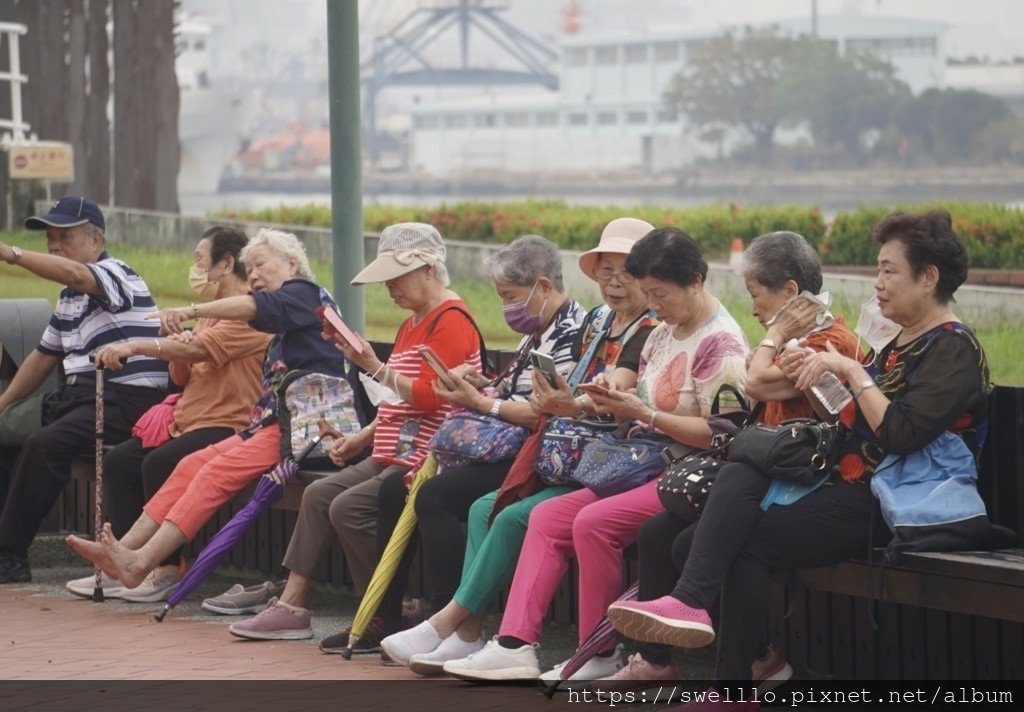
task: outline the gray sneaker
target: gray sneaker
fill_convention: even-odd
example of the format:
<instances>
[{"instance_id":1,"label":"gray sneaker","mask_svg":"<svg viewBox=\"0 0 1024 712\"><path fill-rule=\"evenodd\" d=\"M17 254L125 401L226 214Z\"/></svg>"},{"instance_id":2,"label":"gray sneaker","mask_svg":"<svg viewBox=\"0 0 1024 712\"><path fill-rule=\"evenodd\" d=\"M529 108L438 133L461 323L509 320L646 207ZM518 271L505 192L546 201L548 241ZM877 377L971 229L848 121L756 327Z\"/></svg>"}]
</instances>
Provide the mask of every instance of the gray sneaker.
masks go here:
<instances>
[{"instance_id":1,"label":"gray sneaker","mask_svg":"<svg viewBox=\"0 0 1024 712\"><path fill-rule=\"evenodd\" d=\"M202 608L209 612L225 615L242 615L258 613L264 610L271 599L280 596L285 587L286 581L273 582L265 581L255 586L244 587L240 584L235 584L225 592L216 597L205 599L202 603Z\"/></svg>"}]
</instances>

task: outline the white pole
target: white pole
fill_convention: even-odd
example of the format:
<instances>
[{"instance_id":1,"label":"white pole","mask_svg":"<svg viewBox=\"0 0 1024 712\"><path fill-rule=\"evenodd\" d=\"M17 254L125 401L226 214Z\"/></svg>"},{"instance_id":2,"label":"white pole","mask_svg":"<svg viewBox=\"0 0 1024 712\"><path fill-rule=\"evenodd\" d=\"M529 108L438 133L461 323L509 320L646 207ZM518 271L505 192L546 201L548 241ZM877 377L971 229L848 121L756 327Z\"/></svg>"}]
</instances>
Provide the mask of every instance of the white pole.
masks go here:
<instances>
[{"instance_id":1,"label":"white pole","mask_svg":"<svg viewBox=\"0 0 1024 712\"><path fill-rule=\"evenodd\" d=\"M22 120L21 84L24 80L20 68L19 33L13 31L8 33L9 40L11 83L10 81L13 130L14 143L21 143L25 138Z\"/></svg>"}]
</instances>

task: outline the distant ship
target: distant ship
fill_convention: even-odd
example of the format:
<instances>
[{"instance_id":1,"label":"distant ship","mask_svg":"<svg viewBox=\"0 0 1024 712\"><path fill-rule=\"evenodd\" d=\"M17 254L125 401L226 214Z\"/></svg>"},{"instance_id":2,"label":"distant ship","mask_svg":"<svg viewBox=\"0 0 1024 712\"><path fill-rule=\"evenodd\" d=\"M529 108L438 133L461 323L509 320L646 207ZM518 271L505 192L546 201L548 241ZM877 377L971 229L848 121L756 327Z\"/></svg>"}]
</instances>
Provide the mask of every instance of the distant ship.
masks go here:
<instances>
[{"instance_id":1,"label":"distant ship","mask_svg":"<svg viewBox=\"0 0 1024 712\"><path fill-rule=\"evenodd\" d=\"M184 19L176 26L176 70L180 92L179 133L181 152L178 186L179 195L199 194L204 195L215 195L223 171L241 146L246 127L247 103L242 93L212 82L209 75L210 63L209 47L211 27L193 19Z\"/></svg>"}]
</instances>

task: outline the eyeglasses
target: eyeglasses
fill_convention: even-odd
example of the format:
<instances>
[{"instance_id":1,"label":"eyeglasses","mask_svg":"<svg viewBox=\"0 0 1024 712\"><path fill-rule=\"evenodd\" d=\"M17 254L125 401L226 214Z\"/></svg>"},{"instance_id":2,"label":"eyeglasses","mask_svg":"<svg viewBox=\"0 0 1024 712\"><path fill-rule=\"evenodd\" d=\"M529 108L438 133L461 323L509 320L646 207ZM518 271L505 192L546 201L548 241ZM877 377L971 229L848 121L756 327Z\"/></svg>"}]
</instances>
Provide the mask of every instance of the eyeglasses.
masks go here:
<instances>
[{"instance_id":1,"label":"eyeglasses","mask_svg":"<svg viewBox=\"0 0 1024 712\"><path fill-rule=\"evenodd\" d=\"M595 275L598 281L603 282L608 282L615 276L621 284L626 285L632 284L635 280L635 278L627 272L614 272L611 268L606 267L595 270Z\"/></svg>"}]
</instances>

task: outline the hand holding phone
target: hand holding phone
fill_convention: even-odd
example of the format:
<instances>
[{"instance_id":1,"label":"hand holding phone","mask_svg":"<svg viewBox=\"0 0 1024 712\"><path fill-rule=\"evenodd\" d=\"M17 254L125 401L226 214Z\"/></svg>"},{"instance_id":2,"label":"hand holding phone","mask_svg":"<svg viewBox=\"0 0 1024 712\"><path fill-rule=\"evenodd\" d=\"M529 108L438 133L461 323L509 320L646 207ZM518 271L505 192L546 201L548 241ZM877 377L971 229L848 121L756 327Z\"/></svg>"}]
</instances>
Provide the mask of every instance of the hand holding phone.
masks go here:
<instances>
[{"instance_id":1,"label":"hand holding phone","mask_svg":"<svg viewBox=\"0 0 1024 712\"><path fill-rule=\"evenodd\" d=\"M529 353L533 367L544 376L551 387L557 389L558 387L557 372L554 359L548 354L532 349Z\"/></svg>"},{"instance_id":2,"label":"hand holding phone","mask_svg":"<svg viewBox=\"0 0 1024 712\"><path fill-rule=\"evenodd\" d=\"M578 390L584 393L606 397L610 395L611 391L608 387L597 383L582 383L577 386Z\"/></svg>"},{"instance_id":3,"label":"hand holding phone","mask_svg":"<svg viewBox=\"0 0 1024 712\"><path fill-rule=\"evenodd\" d=\"M447 389L452 391L456 390L456 385L449 374L447 369L436 353L430 346L421 346L418 350L422 358L427 364L436 374L439 380Z\"/></svg>"},{"instance_id":4,"label":"hand holding phone","mask_svg":"<svg viewBox=\"0 0 1024 712\"><path fill-rule=\"evenodd\" d=\"M339 336L359 355L364 351L362 341L359 337L352 329L348 327L334 308L330 306L323 306L317 309L317 313L323 322L330 325Z\"/></svg>"}]
</instances>

